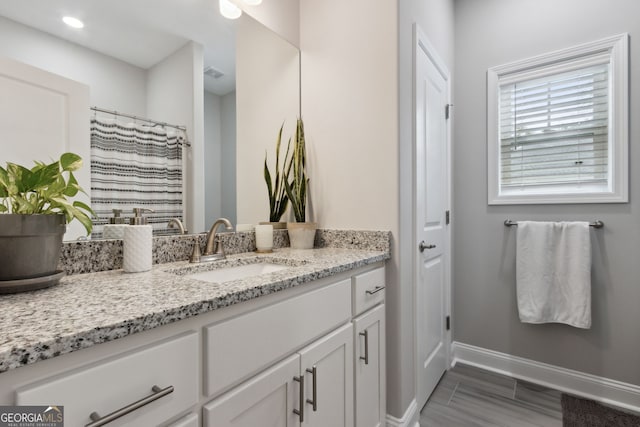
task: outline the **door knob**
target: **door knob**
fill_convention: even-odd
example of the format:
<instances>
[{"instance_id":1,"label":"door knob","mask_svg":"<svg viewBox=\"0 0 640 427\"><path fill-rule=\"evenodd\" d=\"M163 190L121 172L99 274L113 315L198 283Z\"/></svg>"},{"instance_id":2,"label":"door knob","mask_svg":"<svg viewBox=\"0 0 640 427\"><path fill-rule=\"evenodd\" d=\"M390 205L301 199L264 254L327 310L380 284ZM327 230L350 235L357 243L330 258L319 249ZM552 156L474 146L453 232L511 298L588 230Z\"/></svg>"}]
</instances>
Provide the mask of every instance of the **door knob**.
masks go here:
<instances>
[{"instance_id":1,"label":"door knob","mask_svg":"<svg viewBox=\"0 0 640 427\"><path fill-rule=\"evenodd\" d=\"M419 245L419 249L421 253L422 252L426 249L432 249L436 248L436 245L432 244L427 245L424 241L421 241Z\"/></svg>"}]
</instances>

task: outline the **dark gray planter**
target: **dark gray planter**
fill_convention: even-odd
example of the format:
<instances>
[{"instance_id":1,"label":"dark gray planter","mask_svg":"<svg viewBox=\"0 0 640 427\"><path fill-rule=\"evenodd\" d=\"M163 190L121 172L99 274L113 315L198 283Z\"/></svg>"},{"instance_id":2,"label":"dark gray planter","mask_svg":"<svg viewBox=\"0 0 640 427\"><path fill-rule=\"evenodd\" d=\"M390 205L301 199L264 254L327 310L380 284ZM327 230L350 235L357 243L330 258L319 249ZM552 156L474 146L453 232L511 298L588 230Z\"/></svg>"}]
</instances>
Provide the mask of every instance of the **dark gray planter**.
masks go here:
<instances>
[{"instance_id":1,"label":"dark gray planter","mask_svg":"<svg viewBox=\"0 0 640 427\"><path fill-rule=\"evenodd\" d=\"M62 245L62 241L66 228L65 216L61 214L51 214L47 215L39 214L30 215L12 214L0 214L0 281L27 279L52 275L56 273Z\"/></svg>"}]
</instances>

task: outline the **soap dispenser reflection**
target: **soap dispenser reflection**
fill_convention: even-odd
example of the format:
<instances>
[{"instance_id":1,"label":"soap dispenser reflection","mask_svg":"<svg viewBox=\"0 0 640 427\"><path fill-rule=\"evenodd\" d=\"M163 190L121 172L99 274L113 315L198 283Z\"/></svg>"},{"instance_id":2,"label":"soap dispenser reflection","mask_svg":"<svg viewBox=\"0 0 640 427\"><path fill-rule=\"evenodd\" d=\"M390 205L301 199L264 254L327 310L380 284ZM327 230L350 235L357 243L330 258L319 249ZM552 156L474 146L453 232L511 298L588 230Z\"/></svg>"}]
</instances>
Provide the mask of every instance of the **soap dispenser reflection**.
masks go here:
<instances>
[{"instance_id":1,"label":"soap dispenser reflection","mask_svg":"<svg viewBox=\"0 0 640 427\"><path fill-rule=\"evenodd\" d=\"M129 226L125 228L124 232L123 251L123 268L125 272L130 273L149 271L152 266L152 226L148 223L147 218L143 216L143 212L154 212L153 210L144 208L133 208L134 216L131 218Z\"/></svg>"},{"instance_id":2,"label":"soap dispenser reflection","mask_svg":"<svg viewBox=\"0 0 640 427\"><path fill-rule=\"evenodd\" d=\"M109 224L105 224L103 227L103 233L102 237L106 239L124 239L124 234L125 228L128 227L128 223L124 221L129 219L120 216L122 209L112 209L113 217L109 218Z\"/></svg>"}]
</instances>

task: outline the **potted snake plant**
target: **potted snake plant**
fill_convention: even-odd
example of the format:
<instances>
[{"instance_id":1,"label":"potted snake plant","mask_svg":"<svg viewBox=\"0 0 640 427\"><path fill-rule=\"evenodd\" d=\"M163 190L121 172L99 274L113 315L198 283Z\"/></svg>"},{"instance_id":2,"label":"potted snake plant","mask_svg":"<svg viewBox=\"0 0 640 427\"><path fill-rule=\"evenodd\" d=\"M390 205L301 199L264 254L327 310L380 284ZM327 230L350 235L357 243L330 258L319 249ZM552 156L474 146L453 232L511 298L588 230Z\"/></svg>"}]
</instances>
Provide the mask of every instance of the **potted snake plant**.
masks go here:
<instances>
[{"instance_id":1,"label":"potted snake plant","mask_svg":"<svg viewBox=\"0 0 640 427\"><path fill-rule=\"evenodd\" d=\"M307 175L306 154L306 149L303 120L300 117L297 122L292 158L291 182L285 181L285 189L291 204L295 222L288 222L287 226L291 247L295 249L310 249L314 247L314 241L318 223L306 221L306 210L307 192L309 184L309 179Z\"/></svg>"},{"instance_id":2,"label":"potted snake plant","mask_svg":"<svg viewBox=\"0 0 640 427\"><path fill-rule=\"evenodd\" d=\"M262 224L268 224L272 225L274 229L282 229L286 228L286 223L280 221L287 208L289 203L289 199L286 191L285 184L288 180L292 165L292 159L289 158L291 140L289 140L283 162L281 167L280 160L280 152L284 122L280 128L276 142L275 153L276 151L274 174L273 176L268 168L267 155L265 151L264 172L264 177L268 192L269 204L269 221L259 223Z\"/></svg>"},{"instance_id":3,"label":"potted snake plant","mask_svg":"<svg viewBox=\"0 0 640 427\"><path fill-rule=\"evenodd\" d=\"M20 284L29 285L28 289L49 286L56 283L63 273L56 271L60 256L62 239L66 228L65 224L75 219L82 223L89 235L92 229L91 217L94 213L89 206L82 202L68 200L83 191L72 173L82 167L82 159L78 155L71 153L63 153L59 160L49 164L37 161L31 169L8 161L6 168L0 167L0 260L0 292L11 292L20 291Z\"/></svg>"}]
</instances>

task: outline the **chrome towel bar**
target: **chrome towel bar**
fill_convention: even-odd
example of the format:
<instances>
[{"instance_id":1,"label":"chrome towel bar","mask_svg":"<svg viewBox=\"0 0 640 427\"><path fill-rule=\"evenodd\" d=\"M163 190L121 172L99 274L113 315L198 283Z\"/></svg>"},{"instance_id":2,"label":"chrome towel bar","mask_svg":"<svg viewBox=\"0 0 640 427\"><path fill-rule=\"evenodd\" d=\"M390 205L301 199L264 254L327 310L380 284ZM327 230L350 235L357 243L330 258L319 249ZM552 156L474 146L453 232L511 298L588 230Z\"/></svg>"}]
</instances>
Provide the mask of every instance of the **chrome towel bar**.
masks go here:
<instances>
[{"instance_id":1,"label":"chrome towel bar","mask_svg":"<svg viewBox=\"0 0 640 427\"><path fill-rule=\"evenodd\" d=\"M599 228L604 228L604 224L601 220L597 220L593 222L588 223L590 227ZM504 221L504 225L508 227L514 226L518 226L518 222L507 219L507 220Z\"/></svg>"}]
</instances>

